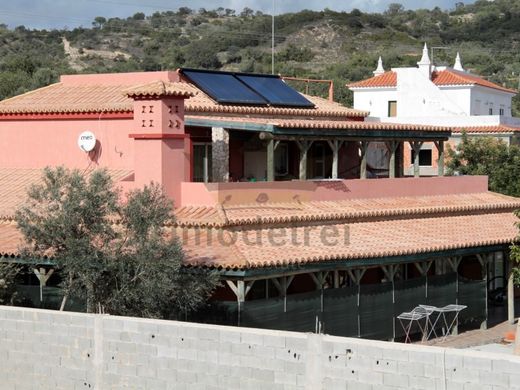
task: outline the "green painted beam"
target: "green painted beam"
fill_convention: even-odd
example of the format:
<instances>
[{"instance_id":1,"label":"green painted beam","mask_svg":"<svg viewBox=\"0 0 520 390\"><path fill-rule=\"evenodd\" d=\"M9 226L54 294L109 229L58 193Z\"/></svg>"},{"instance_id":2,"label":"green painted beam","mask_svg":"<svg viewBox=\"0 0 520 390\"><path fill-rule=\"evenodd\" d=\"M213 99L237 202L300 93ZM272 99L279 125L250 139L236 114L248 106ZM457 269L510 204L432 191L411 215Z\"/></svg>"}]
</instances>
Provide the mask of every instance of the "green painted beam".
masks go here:
<instances>
[{"instance_id":1,"label":"green painted beam","mask_svg":"<svg viewBox=\"0 0 520 390\"><path fill-rule=\"evenodd\" d=\"M231 121L219 120L196 118L189 118L185 119L185 126L207 127L209 128L214 127L221 127L227 129L259 132L263 131L268 132L273 132L273 126L268 124L263 124L253 123L247 122L247 118L244 118L244 122L237 122Z\"/></svg>"},{"instance_id":2,"label":"green painted beam","mask_svg":"<svg viewBox=\"0 0 520 390\"><path fill-rule=\"evenodd\" d=\"M398 140L426 140L431 141L448 140L451 135L451 132L436 132L414 131L380 130L363 130L362 132L358 130L338 129L312 129L282 128L274 126L273 135L288 136L297 136L316 137L339 138L346 137L358 140Z\"/></svg>"},{"instance_id":3,"label":"green painted beam","mask_svg":"<svg viewBox=\"0 0 520 390\"><path fill-rule=\"evenodd\" d=\"M507 250L510 245L495 245L495 246L463 248L445 251L402 256L387 257L366 259L353 259L321 262L306 264L298 264L281 267L270 267L254 268L242 270L219 270L222 277L239 279L258 278L271 278L292 273L307 273L325 271L330 271L340 269L351 269L363 267L372 267L384 265L412 263L431 259L440 258L481 254Z\"/></svg>"}]
</instances>

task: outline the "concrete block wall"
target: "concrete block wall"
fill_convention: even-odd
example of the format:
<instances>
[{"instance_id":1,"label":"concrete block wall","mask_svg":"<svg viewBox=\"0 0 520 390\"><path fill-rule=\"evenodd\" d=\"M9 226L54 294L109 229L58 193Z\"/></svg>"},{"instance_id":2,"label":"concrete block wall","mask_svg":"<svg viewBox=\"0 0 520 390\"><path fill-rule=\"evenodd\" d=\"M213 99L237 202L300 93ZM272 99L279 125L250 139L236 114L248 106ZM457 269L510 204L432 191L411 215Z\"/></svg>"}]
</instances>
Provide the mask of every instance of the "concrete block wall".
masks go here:
<instances>
[{"instance_id":1,"label":"concrete block wall","mask_svg":"<svg viewBox=\"0 0 520 390\"><path fill-rule=\"evenodd\" d=\"M0 307L0 389L295 389L424 389L461 390L476 389L493 390L520 389L520 357L450 349L289 332L215 326L199 324L5 307Z\"/></svg>"}]
</instances>

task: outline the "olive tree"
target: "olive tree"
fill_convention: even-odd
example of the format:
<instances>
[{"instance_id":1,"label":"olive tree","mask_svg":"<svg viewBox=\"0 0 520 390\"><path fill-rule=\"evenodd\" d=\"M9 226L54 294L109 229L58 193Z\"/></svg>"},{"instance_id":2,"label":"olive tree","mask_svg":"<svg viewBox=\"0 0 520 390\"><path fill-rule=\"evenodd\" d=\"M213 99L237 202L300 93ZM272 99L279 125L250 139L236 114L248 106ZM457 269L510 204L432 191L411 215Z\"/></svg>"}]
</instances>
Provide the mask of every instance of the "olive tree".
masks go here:
<instances>
[{"instance_id":1,"label":"olive tree","mask_svg":"<svg viewBox=\"0 0 520 390\"><path fill-rule=\"evenodd\" d=\"M16 212L16 221L25 239L24 256L36 259L49 255L56 264L62 278L61 286L64 293L63 307L67 297L84 298L88 312L100 311L118 315L140 316L154 318L171 318L176 313L195 309L205 302L215 287L219 277L210 271L195 272L183 266L184 255L180 241L171 231L174 222L173 205L160 186L153 184L130 192L124 197L116 190L108 173L101 169L84 176L80 171L60 168L45 168L41 184L32 186L28 193L28 201Z\"/></svg>"}]
</instances>

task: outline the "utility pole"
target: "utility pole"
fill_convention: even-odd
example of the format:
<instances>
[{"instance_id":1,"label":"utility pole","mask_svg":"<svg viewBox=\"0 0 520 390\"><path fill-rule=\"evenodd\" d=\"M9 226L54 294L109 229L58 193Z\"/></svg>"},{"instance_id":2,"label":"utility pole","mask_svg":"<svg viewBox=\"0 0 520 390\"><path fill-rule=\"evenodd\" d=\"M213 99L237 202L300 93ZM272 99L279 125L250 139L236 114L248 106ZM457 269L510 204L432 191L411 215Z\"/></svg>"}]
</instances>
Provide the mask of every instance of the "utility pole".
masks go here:
<instances>
[{"instance_id":1,"label":"utility pole","mask_svg":"<svg viewBox=\"0 0 520 390\"><path fill-rule=\"evenodd\" d=\"M435 66L434 59L434 50L450 50L450 48L448 47L443 47L437 46L439 47L431 47L430 52L431 50L431 55L430 55L432 66Z\"/></svg>"},{"instance_id":2,"label":"utility pole","mask_svg":"<svg viewBox=\"0 0 520 390\"><path fill-rule=\"evenodd\" d=\"M273 0L272 3L272 73L274 76L275 72L275 0Z\"/></svg>"}]
</instances>

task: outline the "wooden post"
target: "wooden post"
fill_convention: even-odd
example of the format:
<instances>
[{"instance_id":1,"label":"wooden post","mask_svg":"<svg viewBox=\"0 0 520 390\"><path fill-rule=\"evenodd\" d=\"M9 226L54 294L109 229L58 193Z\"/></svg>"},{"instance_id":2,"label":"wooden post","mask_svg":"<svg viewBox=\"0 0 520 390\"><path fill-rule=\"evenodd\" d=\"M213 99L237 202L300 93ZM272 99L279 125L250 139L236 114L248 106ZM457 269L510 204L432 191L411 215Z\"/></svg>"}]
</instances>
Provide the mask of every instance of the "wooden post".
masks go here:
<instances>
[{"instance_id":1,"label":"wooden post","mask_svg":"<svg viewBox=\"0 0 520 390\"><path fill-rule=\"evenodd\" d=\"M366 271L366 268L361 268L363 269L347 270L348 274L353 281L357 286L358 287L357 300L357 306L358 310L357 311L358 333L358 337L361 337L361 330L360 315L359 311L360 303L360 282Z\"/></svg>"},{"instance_id":2,"label":"wooden post","mask_svg":"<svg viewBox=\"0 0 520 390\"><path fill-rule=\"evenodd\" d=\"M343 141L336 140L332 140L332 141L329 140L327 141L333 153L332 170L332 179L338 179L339 161L339 151L343 143Z\"/></svg>"},{"instance_id":3,"label":"wooden post","mask_svg":"<svg viewBox=\"0 0 520 390\"><path fill-rule=\"evenodd\" d=\"M394 307L394 312L395 310L395 277L397 273L399 265L390 265L388 266L383 266L381 267L386 277L392 284L392 303ZM394 314L393 316L393 335L391 340L389 340L393 342L395 340L396 332L396 319Z\"/></svg>"},{"instance_id":4,"label":"wooden post","mask_svg":"<svg viewBox=\"0 0 520 390\"><path fill-rule=\"evenodd\" d=\"M419 157L421 148L423 144L423 142L417 141L409 141L410 144L414 153L414 162L413 160L414 168L414 177L420 177L420 167L419 162L420 164Z\"/></svg>"},{"instance_id":5,"label":"wooden post","mask_svg":"<svg viewBox=\"0 0 520 390\"><path fill-rule=\"evenodd\" d=\"M361 155L360 174L360 178L362 179L366 179L367 177L367 152L369 144L369 141L360 141L358 145L360 150Z\"/></svg>"},{"instance_id":6,"label":"wooden post","mask_svg":"<svg viewBox=\"0 0 520 390\"><path fill-rule=\"evenodd\" d=\"M504 251L504 260L507 264L508 276L507 292L508 314L508 321L510 324L514 324L515 316L514 288L514 276L512 271L513 269L513 265L510 258L508 251ZM517 341L520 342L520 340Z\"/></svg>"},{"instance_id":7,"label":"wooden post","mask_svg":"<svg viewBox=\"0 0 520 390\"><path fill-rule=\"evenodd\" d=\"M267 181L275 181L275 172L274 159L275 143L274 139L269 139L267 145Z\"/></svg>"},{"instance_id":8,"label":"wooden post","mask_svg":"<svg viewBox=\"0 0 520 390\"><path fill-rule=\"evenodd\" d=\"M488 254L484 255L478 254L477 255L478 260L481 265L482 269L482 275L483 279L485 282L485 305L486 319L482 322L481 327L481 329L487 329L488 325L488 270L489 256Z\"/></svg>"},{"instance_id":9,"label":"wooden post","mask_svg":"<svg viewBox=\"0 0 520 390\"><path fill-rule=\"evenodd\" d=\"M445 154L444 149L444 141L437 141L436 140L435 145L437 147L438 153L438 176L444 176L444 158Z\"/></svg>"},{"instance_id":10,"label":"wooden post","mask_svg":"<svg viewBox=\"0 0 520 390\"><path fill-rule=\"evenodd\" d=\"M298 146L300 150L300 156L299 175L299 179L302 180L306 180L307 178L307 154L312 144L312 141L302 140L300 141L296 141Z\"/></svg>"},{"instance_id":11,"label":"wooden post","mask_svg":"<svg viewBox=\"0 0 520 390\"><path fill-rule=\"evenodd\" d=\"M278 290L280 294L284 300L284 312L288 311L287 310L287 290L292 282L294 278L294 275L289 277L285 276L280 278L280 280L276 279L277 278L272 279L273 283Z\"/></svg>"},{"instance_id":12,"label":"wooden post","mask_svg":"<svg viewBox=\"0 0 520 390\"><path fill-rule=\"evenodd\" d=\"M396 151L399 144L397 141L390 141L386 143L386 145L390 153L389 164L389 178L395 178L396 176Z\"/></svg>"},{"instance_id":13,"label":"wooden post","mask_svg":"<svg viewBox=\"0 0 520 390\"><path fill-rule=\"evenodd\" d=\"M251 289L255 281L245 282L243 280L239 280L235 283L231 280L226 280L227 284L236 296L237 297L238 313L237 325L240 326L241 316L241 311L247 295Z\"/></svg>"}]
</instances>

